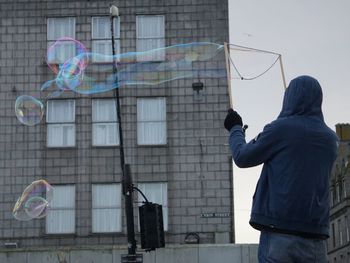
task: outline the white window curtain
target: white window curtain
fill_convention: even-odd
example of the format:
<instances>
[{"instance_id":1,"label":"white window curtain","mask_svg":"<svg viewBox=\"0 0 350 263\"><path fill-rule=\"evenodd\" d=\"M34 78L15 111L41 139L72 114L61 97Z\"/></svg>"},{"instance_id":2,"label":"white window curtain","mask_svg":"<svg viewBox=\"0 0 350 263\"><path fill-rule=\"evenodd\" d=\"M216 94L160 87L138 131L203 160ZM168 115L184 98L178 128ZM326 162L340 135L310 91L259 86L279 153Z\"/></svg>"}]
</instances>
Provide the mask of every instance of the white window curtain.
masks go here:
<instances>
[{"instance_id":1,"label":"white window curtain","mask_svg":"<svg viewBox=\"0 0 350 263\"><path fill-rule=\"evenodd\" d=\"M142 191L147 198L149 202L156 203L162 205L163 219L164 230L167 231L168 229L168 202L167 183L165 182L154 182L150 183L140 183L138 184L138 188ZM140 193L138 193L138 201L140 202L144 201L144 199ZM143 205L139 202L139 206Z\"/></svg>"},{"instance_id":2,"label":"white window curtain","mask_svg":"<svg viewBox=\"0 0 350 263\"><path fill-rule=\"evenodd\" d=\"M47 117L46 119L48 124L47 127L47 147L71 147L75 146L75 100L49 100L47 103Z\"/></svg>"},{"instance_id":3,"label":"white window curtain","mask_svg":"<svg viewBox=\"0 0 350 263\"><path fill-rule=\"evenodd\" d=\"M121 184L96 184L92 186L92 232L96 233L117 232L121 232L122 228L121 217Z\"/></svg>"},{"instance_id":4,"label":"white window curtain","mask_svg":"<svg viewBox=\"0 0 350 263\"><path fill-rule=\"evenodd\" d=\"M75 39L75 17L67 17L65 18L48 18L47 23L47 33L48 47L52 45L57 39L65 37L69 37ZM47 58L49 63L64 63L68 59L75 56L76 52L74 43L72 41L68 41L65 43L61 43L63 44L58 46L48 55L51 55Z\"/></svg>"},{"instance_id":5,"label":"white window curtain","mask_svg":"<svg viewBox=\"0 0 350 263\"><path fill-rule=\"evenodd\" d=\"M113 99L94 99L92 102L92 111L93 131L92 142L94 146L112 146L119 145L119 127L117 122L116 101Z\"/></svg>"},{"instance_id":6,"label":"white window curtain","mask_svg":"<svg viewBox=\"0 0 350 263\"><path fill-rule=\"evenodd\" d=\"M163 145L167 143L166 122L166 102L165 98L139 98L137 101L137 137L139 145Z\"/></svg>"},{"instance_id":7,"label":"white window curtain","mask_svg":"<svg viewBox=\"0 0 350 263\"><path fill-rule=\"evenodd\" d=\"M67 185L61 186L55 185L57 186L53 186L53 197L52 201L50 205L50 210L46 218L46 233L48 234L75 233L75 185Z\"/></svg>"},{"instance_id":8,"label":"white window curtain","mask_svg":"<svg viewBox=\"0 0 350 263\"><path fill-rule=\"evenodd\" d=\"M112 53L111 30L110 26L111 26L109 17L92 17L92 51L94 55L93 58L93 62L113 62ZM113 21L114 21L114 28L115 50L116 54L120 54L120 21L119 17L115 17ZM100 56L96 54L108 55L106 56Z\"/></svg>"},{"instance_id":9,"label":"white window curtain","mask_svg":"<svg viewBox=\"0 0 350 263\"><path fill-rule=\"evenodd\" d=\"M137 51L142 52L156 49L165 47L165 17L162 15L142 15L136 17L136 24L137 46ZM137 57L138 61L161 61L165 59L165 53L163 49L162 51L158 51L149 53L142 54Z\"/></svg>"}]
</instances>

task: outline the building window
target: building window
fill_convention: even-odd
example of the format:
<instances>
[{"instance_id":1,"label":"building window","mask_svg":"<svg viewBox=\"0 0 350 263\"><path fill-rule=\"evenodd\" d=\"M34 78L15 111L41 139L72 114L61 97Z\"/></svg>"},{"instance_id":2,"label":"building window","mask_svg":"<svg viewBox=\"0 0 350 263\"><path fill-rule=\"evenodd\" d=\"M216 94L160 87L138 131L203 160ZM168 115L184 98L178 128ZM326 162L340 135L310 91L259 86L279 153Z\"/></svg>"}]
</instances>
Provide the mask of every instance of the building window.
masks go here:
<instances>
[{"instance_id":1,"label":"building window","mask_svg":"<svg viewBox=\"0 0 350 263\"><path fill-rule=\"evenodd\" d=\"M346 181L344 177L342 180L343 195L344 199L345 198L347 197L346 186Z\"/></svg>"},{"instance_id":2,"label":"building window","mask_svg":"<svg viewBox=\"0 0 350 263\"><path fill-rule=\"evenodd\" d=\"M56 185L53 190L53 197L52 201L50 205L50 211L46 218L46 234L54 234L75 233L75 185L59 185L61 186Z\"/></svg>"},{"instance_id":3,"label":"building window","mask_svg":"<svg viewBox=\"0 0 350 263\"><path fill-rule=\"evenodd\" d=\"M93 62L113 62L112 53L111 30L111 23L109 17L92 17L92 50L93 54L97 54L108 55L106 56L100 56L93 55ZM114 27L115 50L116 54L120 54L120 21L119 17L113 17Z\"/></svg>"},{"instance_id":4,"label":"building window","mask_svg":"<svg viewBox=\"0 0 350 263\"><path fill-rule=\"evenodd\" d=\"M346 232L346 242L349 242L350 241L350 237L349 226L348 218L349 217L345 216L345 220Z\"/></svg>"},{"instance_id":5,"label":"building window","mask_svg":"<svg viewBox=\"0 0 350 263\"><path fill-rule=\"evenodd\" d=\"M165 19L164 15L141 15L136 17L136 29L137 45L136 43L137 52L142 52L146 51L165 47ZM165 54L164 50L160 51L138 55L137 60L140 61L161 61L165 59Z\"/></svg>"},{"instance_id":6,"label":"building window","mask_svg":"<svg viewBox=\"0 0 350 263\"><path fill-rule=\"evenodd\" d=\"M163 220L164 230L167 231L168 229L168 218L167 187L167 183L163 183L155 182L153 183L140 183L139 182L138 187L143 193L145 195L149 202L156 203L162 205ZM144 201L144 199L140 193L138 193L139 206L140 205L142 205L141 201Z\"/></svg>"},{"instance_id":7,"label":"building window","mask_svg":"<svg viewBox=\"0 0 350 263\"><path fill-rule=\"evenodd\" d=\"M67 37L75 39L75 17L65 17L63 18L47 18L47 35L48 47L52 45L57 39ZM68 59L75 56L76 52L75 46L74 42L68 40L64 41L48 54L51 55L47 59L49 63L55 63L59 64L63 63Z\"/></svg>"},{"instance_id":8,"label":"building window","mask_svg":"<svg viewBox=\"0 0 350 263\"><path fill-rule=\"evenodd\" d=\"M327 250L328 252L331 248L331 238L329 238L326 240L327 244Z\"/></svg>"},{"instance_id":9,"label":"building window","mask_svg":"<svg viewBox=\"0 0 350 263\"><path fill-rule=\"evenodd\" d=\"M335 204L335 199L334 195L335 195L334 191L335 191L333 186L331 186L330 189L330 205L332 208Z\"/></svg>"},{"instance_id":10,"label":"building window","mask_svg":"<svg viewBox=\"0 0 350 263\"><path fill-rule=\"evenodd\" d=\"M335 231L335 226L333 222L331 226L332 227L331 230L332 236L332 240L333 248L337 247L336 246L336 242Z\"/></svg>"},{"instance_id":11,"label":"building window","mask_svg":"<svg viewBox=\"0 0 350 263\"><path fill-rule=\"evenodd\" d=\"M343 182L339 181L336 183L337 193L337 202L338 204L341 200L342 196L342 183Z\"/></svg>"},{"instance_id":12,"label":"building window","mask_svg":"<svg viewBox=\"0 0 350 263\"><path fill-rule=\"evenodd\" d=\"M46 120L48 125L47 126L47 147L75 147L75 100L49 100L47 103L47 116Z\"/></svg>"},{"instance_id":13,"label":"building window","mask_svg":"<svg viewBox=\"0 0 350 263\"><path fill-rule=\"evenodd\" d=\"M337 226L338 224L338 229L339 245L341 246L343 243L342 228L341 223L341 219L338 219Z\"/></svg>"},{"instance_id":14,"label":"building window","mask_svg":"<svg viewBox=\"0 0 350 263\"><path fill-rule=\"evenodd\" d=\"M93 134L92 139L92 144L95 146L112 146L119 145L119 137L116 107L116 101L113 99L93 99L92 102L92 120L93 124L92 131Z\"/></svg>"},{"instance_id":15,"label":"building window","mask_svg":"<svg viewBox=\"0 0 350 263\"><path fill-rule=\"evenodd\" d=\"M121 184L96 184L92 186L92 232L96 233L117 232L121 232L122 225L121 222Z\"/></svg>"},{"instance_id":16,"label":"building window","mask_svg":"<svg viewBox=\"0 0 350 263\"><path fill-rule=\"evenodd\" d=\"M166 102L165 98L138 98L137 101L137 140L139 145L163 145L167 143L166 134Z\"/></svg>"},{"instance_id":17,"label":"building window","mask_svg":"<svg viewBox=\"0 0 350 263\"><path fill-rule=\"evenodd\" d=\"M339 201L338 202L339 198L339 190L338 183L334 182L333 187L333 205L336 205Z\"/></svg>"}]
</instances>

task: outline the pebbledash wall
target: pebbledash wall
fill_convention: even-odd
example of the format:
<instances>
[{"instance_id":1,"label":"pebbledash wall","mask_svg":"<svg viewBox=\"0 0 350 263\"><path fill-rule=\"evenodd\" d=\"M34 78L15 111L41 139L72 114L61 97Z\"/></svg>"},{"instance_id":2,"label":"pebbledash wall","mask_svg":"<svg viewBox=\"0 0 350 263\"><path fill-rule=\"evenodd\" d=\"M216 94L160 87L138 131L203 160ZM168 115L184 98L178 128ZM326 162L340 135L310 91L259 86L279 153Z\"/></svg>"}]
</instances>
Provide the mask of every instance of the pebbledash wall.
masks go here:
<instances>
[{"instance_id":1,"label":"pebbledash wall","mask_svg":"<svg viewBox=\"0 0 350 263\"><path fill-rule=\"evenodd\" d=\"M53 79L54 75L45 62L46 50L52 35L48 30L47 22L62 18L72 18L75 38L83 43L90 51L92 47L92 18L109 16L109 1L0 0L0 208L0 247L4 247L6 243L16 243L18 247L68 246L126 244L126 227L123 198L109 189L120 189L121 172L118 146L93 146L92 99L114 99L114 92L85 96L67 92L55 99L62 101L74 100L74 115L72 124L75 129L72 147L48 147L48 136L57 144L58 139L48 133L48 120L46 110L42 122L35 126L24 126L16 119L14 108L16 98L21 95L31 95L43 100L46 107L49 103L40 92L40 87L45 81ZM199 237L199 243L228 243L234 241L232 164L227 143L227 134L222 125L229 104L226 79L184 79L153 86L131 86L119 88L126 163L131 164L131 171L135 185L141 184L150 196L154 195L166 208L168 227L166 234L166 244L183 244L186 237ZM127 1L123 0L111 3L119 7L120 17L120 53L136 51L136 18L143 15L158 16L164 19L164 35L159 37L164 40L164 46L193 42L209 42L222 43L228 40L228 0L159 0ZM49 227L46 218L27 221L18 221L13 218L12 212L13 206L25 187L35 180L43 178L62 191L56 204L62 202L64 206L51 208L56 218L51 217ZM139 98L160 98L165 102L166 118L161 120L166 126L166 144L141 146L137 141L137 102ZM102 207L94 207L92 192L95 185L103 187L99 194L109 191L119 198L119 204L112 200L106 218L106 225L115 220L119 222L115 232L101 231L103 223L97 221L97 230L93 231L93 207L97 212ZM202 81L205 87L198 93L192 89L192 83ZM134 208L136 234L139 242L137 207L136 202ZM223 57L218 63L221 68L226 67ZM58 216L68 217L67 223ZM135 193L135 202L140 201ZM72 229L67 230L67 225L72 225ZM119 212L122 218L117 218Z\"/></svg>"}]
</instances>

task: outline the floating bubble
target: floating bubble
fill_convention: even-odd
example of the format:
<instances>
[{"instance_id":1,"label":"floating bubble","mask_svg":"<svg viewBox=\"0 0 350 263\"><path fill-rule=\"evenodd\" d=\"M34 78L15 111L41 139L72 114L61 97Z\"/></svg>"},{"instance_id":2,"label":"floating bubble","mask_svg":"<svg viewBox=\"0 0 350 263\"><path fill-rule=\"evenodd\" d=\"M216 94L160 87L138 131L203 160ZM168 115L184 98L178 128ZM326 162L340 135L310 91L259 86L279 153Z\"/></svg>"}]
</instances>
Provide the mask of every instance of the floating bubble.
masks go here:
<instances>
[{"instance_id":1,"label":"floating bubble","mask_svg":"<svg viewBox=\"0 0 350 263\"><path fill-rule=\"evenodd\" d=\"M45 94L44 97L47 97L45 98L50 99L58 97L64 92L64 90L59 88L60 87L56 85L56 80L51 80L46 82L42 85L40 90L44 93L41 94Z\"/></svg>"},{"instance_id":2,"label":"floating bubble","mask_svg":"<svg viewBox=\"0 0 350 263\"><path fill-rule=\"evenodd\" d=\"M226 70L222 65L224 45L207 42L198 42L186 44L182 44L140 52L129 52L112 56L101 54L88 52L82 43L71 38L66 37L57 40L48 48L47 55L47 64L56 75L55 79L50 80L44 83L41 87L41 91L47 95L43 96L48 99L58 97L65 91L69 90L76 93L83 94L93 94L106 92L127 85L155 85L179 79L188 78L219 78L226 77ZM40 101L30 96L22 95L16 101L16 115L20 122L26 125L31 126L38 124L42 120L44 106ZM114 68L111 62L116 64Z\"/></svg>"},{"instance_id":3,"label":"floating bubble","mask_svg":"<svg viewBox=\"0 0 350 263\"><path fill-rule=\"evenodd\" d=\"M47 215L48 207L49 203L45 198L38 196L33 196L27 200L24 206L24 209L27 214L30 218L41 218Z\"/></svg>"},{"instance_id":4,"label":"floating bubble","mask_svg":"<svg viewBox=\"0 0 350 263\"><path fill-rule=\"evenodd\" d=\"M22 95L17 98L15 104L15 112L18 120L23 124L29 126L33 126L39 123L40 123L41 120L43 116L44 111L44 107L41 101L31 96L26 95Z\"/></svg>"},{"instance_id":5,"label":"floating bubble","mask_svg":"<svg viewBox=\"0 0 350 263\"><path fill-rule=\"evenodd\" d=\"M218 44L206 42L197 42L193 43L176 45L160 49L151 50L149 51L136 54L137 57L153 57L164 58L164 60L157 62L149 61L134 63L118 70L118 80L123 85L154 85L179 79L197 77L208 77L208 76L220 78L226 76L225 68L220 68L217 62L224 58L223 57L223 46ZM201 65L197 62L208 62ZM119 60L123 61L124 55Z\"/></svg>"},{"instance_id":6,"label":"floating bubble","mask_svg":"<svg viewBox=\"0 0 350 263\"><path fill-rule=\"evenodd\" d=\"M55 82L58 91L67 90L82 94L91 94L104 92L127 85L155 85L178 79L196 77L218 77L216 78L226 77L226 69L223 67L219 67L223 58L223 45L206 42L194 42L196 43L183 44L166 47L143 52L132 52L115 55L114 57L97 53L81 52L78 55L67 60L61 65L56 77ZM109 61L116 63L117 71L114 70ZM198 62L209 62L203 68ZM48 81L50 82L43 87L50 86L52 81ZM92 63L95 61L99 61L99 63ZM107 63L100 63L105 60Z\"/></svg>"},{"instance_id":7,"label":"floating bubble","mask_svg":"<svg viewBox=\"0 0 350 263\"><path fill-rule=\"evenodd\" d=\"M80 42L72 38L68 37L58 38L48 49L47 52L46 60L47 64L52 71L56 74L58 74L60 67L64 62L73 57L82 53L88 52L87 51L84 45Z\"/></svg>"},{"instance_id":8,"label":"floating bubble","mask_svg":"<svg viewBox=\"0 0 350 263\"><path fill-rule=\"evenodd\" d=\"M53 194L53 187L48 183L42 179L33 182L28 186L25 189L22 194L18 199L13 209L13 216L18 220L25 221L37 218L42 218L46 216L49 210L49 205L52 200Z\"/></svg>"}]
</instances>

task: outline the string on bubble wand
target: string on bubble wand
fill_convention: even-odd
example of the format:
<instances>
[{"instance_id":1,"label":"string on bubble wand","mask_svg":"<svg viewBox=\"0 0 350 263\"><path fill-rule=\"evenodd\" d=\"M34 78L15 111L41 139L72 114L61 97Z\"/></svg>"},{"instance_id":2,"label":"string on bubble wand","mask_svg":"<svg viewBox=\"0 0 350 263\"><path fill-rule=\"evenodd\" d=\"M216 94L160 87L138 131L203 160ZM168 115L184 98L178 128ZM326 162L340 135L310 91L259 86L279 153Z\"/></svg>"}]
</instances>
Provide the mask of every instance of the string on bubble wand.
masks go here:
<instances>
[{"instance_id":1,"label":"string on bubble wand","mask_svg":"<svg viewBox=\"0 0 350 263\"><path fill-rule=\"evenodd\" d=\"M224 45L226 68L228 86L228 90L230 105L231 108L233 108L233 102L231 82L231 65L241 80L253 80L258 78L262 76L268 72L270 70L279 62L282 78L284 89L286 89L287 88L282 59L282 55L278 53L249 47L232 44L225 42ZM235 50L249 52L256 52L274 55L277 56L273 63L266 69L262 72L252 77L245 77L240 71L236 65L236 64L230 53L230 49L231 45Z\"/></svg>"}]
</instances>

